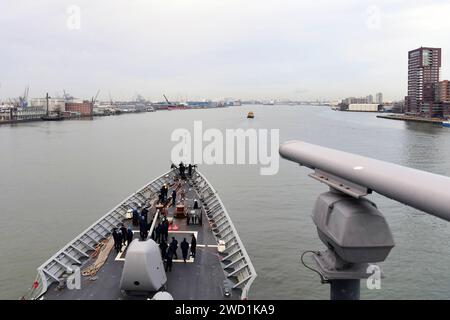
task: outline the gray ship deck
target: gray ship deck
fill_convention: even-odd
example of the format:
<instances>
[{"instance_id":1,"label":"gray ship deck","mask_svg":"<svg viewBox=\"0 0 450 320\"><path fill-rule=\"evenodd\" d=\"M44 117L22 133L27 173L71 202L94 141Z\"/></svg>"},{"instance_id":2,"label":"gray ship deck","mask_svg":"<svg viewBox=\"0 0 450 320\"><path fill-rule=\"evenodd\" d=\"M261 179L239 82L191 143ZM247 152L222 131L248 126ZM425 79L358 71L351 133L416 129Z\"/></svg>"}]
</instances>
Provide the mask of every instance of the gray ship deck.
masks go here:
<instances>
[{"instance_id":1,"label":"gray ship deck","mask_svg":"<svg viewBox=\"0 0 450 320\"><path fill-rule=\"evenodd\" d=\"M173 224L179 227L175 230L169 230L169 243L174 236L180 244L185 236L189 243L193 232L197 239L197 253L195 259L191 258L185 263L182 259L180 246L177 251L178 259L174 259L172 271L167 273L166 291L170 293L174 299L211 299L215 300L222 299L240 299L243 291L239 288L231 290L231 297L226 297L223 293L224 283L229 282L225 273L222 258L226 253L219 254L218 249L218 243L212 231L215 227L207 217L207 209L201 207L203 225L193 224L187 225L186 219L173 218ZM42 298L48 300L56 299L60 300L69 299L73 300L98 299L147 299L152 297L154 293L148 293L144 295L127 295L120 290L119 286L123 268L126 251L118 254L112 249L105 263L92 280L89 276L82 276L81 289L75 289L69 290L66 286L59 290L57 281L50 284ZM186 210L192 208L194 199L202 198L192 186L187 183L182 187L185 192ZM153 202L148 215L148 223L152 223L156 210ZM95 258L90 258L82 262L81 271L93 262ZM171 205L168 209L167 217L173 217L175 208ZM134 227L134 239L139 238L139 230ZM131 225L131 219L124 220L125 226ZM173 188L169 188L169 196Z\"/></svg>"}]
</instances>

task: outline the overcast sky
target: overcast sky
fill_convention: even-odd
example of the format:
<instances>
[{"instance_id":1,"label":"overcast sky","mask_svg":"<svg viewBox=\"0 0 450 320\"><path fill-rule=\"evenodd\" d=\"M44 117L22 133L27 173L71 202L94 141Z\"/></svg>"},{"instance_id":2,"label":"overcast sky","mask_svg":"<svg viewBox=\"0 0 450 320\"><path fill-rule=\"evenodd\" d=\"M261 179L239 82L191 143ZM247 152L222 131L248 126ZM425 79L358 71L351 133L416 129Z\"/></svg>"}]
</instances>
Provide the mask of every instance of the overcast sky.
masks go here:
<instances>
[{"instance_id":1,"label":"overcast sky","mask_svg":"<svg viewBox=\"0 0 450 320\"><path fill-rule=\"evenodd\" d=\"M108 99L109 91L114 99L131 99L137 92L149 99L162 99L163 92L171 99L186 97L190 99L227 97L248 98L334 99L383 92L386 100L401 99L406 95L407 51L422 46L434 46L443 48L442 78L450 78L450 1L386 0L380 1L342 0L338 1L314 0L99 0L92 1L66 0L1 0L0 8L0 99L19 96L29 84L31 97L44 96L46 91L53 95L64 90L77 97L90 98L101 88L100 99Z\"/></svg>"}]
</instances>

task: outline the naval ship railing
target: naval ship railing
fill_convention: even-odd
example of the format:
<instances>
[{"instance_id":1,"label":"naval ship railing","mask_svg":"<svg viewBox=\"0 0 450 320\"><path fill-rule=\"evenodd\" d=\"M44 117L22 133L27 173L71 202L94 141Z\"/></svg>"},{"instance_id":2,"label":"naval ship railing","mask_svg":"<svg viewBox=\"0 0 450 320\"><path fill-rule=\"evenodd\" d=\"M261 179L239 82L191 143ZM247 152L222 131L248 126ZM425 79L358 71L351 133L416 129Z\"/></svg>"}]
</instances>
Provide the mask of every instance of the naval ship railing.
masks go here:
<instances>
[{"instance_id":1,"label":"naval ship railing","mask_svg":"<svg viewBox=\"0 0 450 320\"><path fill-rule=\"evenodd\" d=\"M127 212L145 204L149 204L157 195L164 183L170 183L177 174L177 169L172 169L144 186L133 193L86 229L60 250L40 266L37 270L37 276L30 291L22 298L27 299L38 299L45 293L50 285L55 282L59 283L67 278L74 271L74 265L81 265L92 256L90 255L102 241L111 235L113 228L117 228L126 218Z\"/></svg>"},{"instance_id":2,"label":"naval ship railing","mask_svg":"<svg viewBox=\"0 0 450 320\"><path fill-rule=\"evenodd\" d=\"M241 290L240 298L244 300L248 298L248 293L253 282L257 275L249 256L228 213L217 192L208 181L200 172L196 171L194 175L194 186L199 196L206 214L219 247L219 252L221 252L221 265L226 277L224 288L225 291L234 289Z\"/></svg>"},{"instance_id":3,"label":"naval ship railing","mask_svg":"<svg viewBox=\"0 0 450 320\"><path fill-rule=\"evenodd\" d=\"M60 250L37 268L37 277L31 289L23 298L28 299L39 299L47 290L52 283L62 283L72 273L76 265L81 265L90 259L92 253L102 240L106 239L111 235L113 228L117 228L126 219L128 211L149 203L156 198L163 184L172 182L179 172L176 168L160 176L133 193L86 229ZM210 223L219 247L223 246L221 256L221 265L228 283L224 285L241 291L240 299L247 299L250 287L257 275L243 244L217 192L203 175L195 170L194 177L194 185L202 202L204 211Z\"/></svg>"}]
</instances>

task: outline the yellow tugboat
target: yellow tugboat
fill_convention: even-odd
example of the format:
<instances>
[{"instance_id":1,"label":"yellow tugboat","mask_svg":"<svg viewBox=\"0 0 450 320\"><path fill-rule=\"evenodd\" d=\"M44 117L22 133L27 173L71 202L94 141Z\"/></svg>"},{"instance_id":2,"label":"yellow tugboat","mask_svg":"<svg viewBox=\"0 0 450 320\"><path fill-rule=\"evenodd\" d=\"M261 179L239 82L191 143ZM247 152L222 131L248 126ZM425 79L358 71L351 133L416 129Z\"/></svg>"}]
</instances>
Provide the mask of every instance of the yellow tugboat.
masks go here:
<instances>
[{"instance_id":1,"label":"yellow tugboat","mask_svg":"<svg viewBox=\"0 0 450 320\"><path fill-rule=\"evenodd\" d=\"M250 112L248 112L247 118L253 119L254 118L254 114L251 110Z\"/></svg>"}]
</instances>

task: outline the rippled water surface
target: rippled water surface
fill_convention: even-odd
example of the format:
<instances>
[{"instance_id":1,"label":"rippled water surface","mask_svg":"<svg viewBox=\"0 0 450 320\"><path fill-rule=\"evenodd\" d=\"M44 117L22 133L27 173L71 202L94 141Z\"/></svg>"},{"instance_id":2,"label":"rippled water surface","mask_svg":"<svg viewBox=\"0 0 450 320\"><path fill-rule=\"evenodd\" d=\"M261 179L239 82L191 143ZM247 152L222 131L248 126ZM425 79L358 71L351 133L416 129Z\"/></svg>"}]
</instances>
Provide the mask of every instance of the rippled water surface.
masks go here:
<instances>
[{"instance_id":1,"label":"rippled water surface","mask_svg":"<svg viewBox=\"0 0 450 320\"><path fill-rule=\"evenodd\" d=\"M167 111L100 118L84 121L42 122L0 127L0 289L0 298L15 299L25 293L34 280L36 268L98 218L135 190L170 168L171 132L178 127L192 130L194 120L203 120L204 127L224 130L228 128L280 128L280 141L297 139L441 174L450 176L450 129L434 125L409 123L380 119L369 113L347 113L332 111L325 107L293 106L244 106L214 110ZM326 299L329 295L329 285L321 285L317 276L299 263L300 252L306 250L323 248L311 218L311 211L318 194L328 189L306 175L311 171L281 159L278 175L260 176L259 167L246 165L200 166L201 170L219 192L251 257L258 274L250 293L252 298L271 299ZM363 282L361 298L376 299L450 299L450 276L447 269L450 264L450 224L374 194L370 196L387 218L397 245L382 265L385 277L380 290L367 290ZM245 119L249 110L255 111L255 120Z\"/></svg>"}]
</instances>

